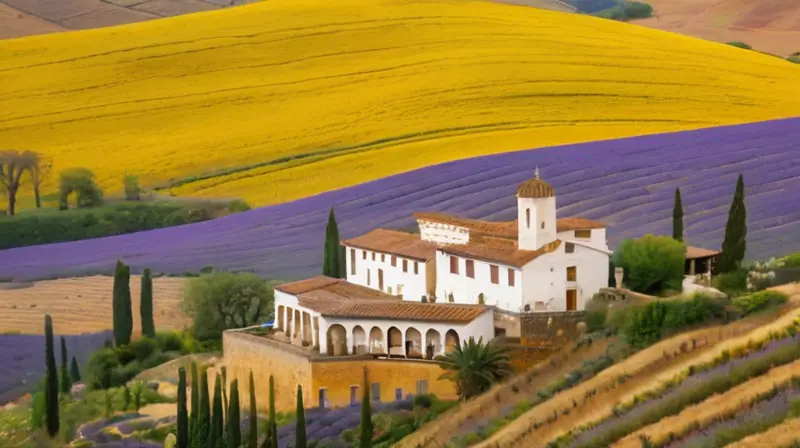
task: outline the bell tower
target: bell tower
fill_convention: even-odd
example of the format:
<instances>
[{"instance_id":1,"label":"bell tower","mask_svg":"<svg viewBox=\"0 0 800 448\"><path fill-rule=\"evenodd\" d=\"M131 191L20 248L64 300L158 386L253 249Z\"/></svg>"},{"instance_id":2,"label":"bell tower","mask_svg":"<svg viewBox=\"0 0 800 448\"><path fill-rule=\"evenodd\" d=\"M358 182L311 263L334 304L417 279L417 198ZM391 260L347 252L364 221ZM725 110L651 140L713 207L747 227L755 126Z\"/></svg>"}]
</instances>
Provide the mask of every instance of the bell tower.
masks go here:
<instances>
[{"instance_id":1,"label":"bell tower","mask_svg":"<svg viewBox=\"0 0 800 448\"><path fill-rule=\"evenodd\" d=\"M556 239L556 217L555 192L552 186L540 178L539 171L537 166L533 178L526 181L519 186L516 192L518 212L518 250L536 250Z\"/></svg>"}]
</instances>

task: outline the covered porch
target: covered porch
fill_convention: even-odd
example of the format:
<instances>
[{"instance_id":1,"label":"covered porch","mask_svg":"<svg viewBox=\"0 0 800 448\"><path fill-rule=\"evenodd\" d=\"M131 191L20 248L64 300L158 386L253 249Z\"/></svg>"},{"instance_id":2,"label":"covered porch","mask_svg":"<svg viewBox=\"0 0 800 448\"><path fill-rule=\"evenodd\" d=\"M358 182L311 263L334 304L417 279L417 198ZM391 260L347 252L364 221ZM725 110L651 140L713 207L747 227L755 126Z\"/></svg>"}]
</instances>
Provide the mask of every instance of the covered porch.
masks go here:
<instances>
[{"instance_id":1,"label":"covered porch","mask_svg":"<svg viewBox=\"0 0 800 448\"><path fill-rule=\"evenodd\" d=\"M686 246L686 253L684 271L684 276L693 276L701 280L700 284L710 284L712 273L718 257L721 252L692 246Z\"/></svg>"}]
</instances>

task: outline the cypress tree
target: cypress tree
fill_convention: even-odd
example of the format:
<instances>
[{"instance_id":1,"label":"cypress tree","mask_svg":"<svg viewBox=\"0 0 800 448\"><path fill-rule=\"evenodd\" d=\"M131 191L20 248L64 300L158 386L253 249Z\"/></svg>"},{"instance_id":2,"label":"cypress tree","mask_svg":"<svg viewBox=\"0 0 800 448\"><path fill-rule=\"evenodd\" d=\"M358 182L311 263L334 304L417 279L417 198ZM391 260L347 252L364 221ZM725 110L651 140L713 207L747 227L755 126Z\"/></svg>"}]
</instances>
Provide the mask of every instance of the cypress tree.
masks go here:
<instances>
[{"instance_id":1,"label":"cypress tree","mask_svg":"<svg viewBox=\"0 0 800 448\"><path fill-rule=\"evenodd\" d=\"M81 381L80 373L79 371L79 367L76 358L73 356L71 360L70 373L71 382L73 383L77 383Z\"/></svg>"},{"instance_id":2,"label":"cypress tree","mask_svg":"<svg viewBox=\"0 0 800 448\"><path fill-rule=\"evenodd\" d=\"M209 437L211 429L210 401L209 396L208 377L206 369L200 369L200 384L198 394L198 398L199 406L197 414L197 420L191 439L192 448L204 448L209 446Z\"/></svg>"},{"instance_id":3,"label":"cypress tree","mask_svg":"<svg viewBox=\"0 0 800 448\"><path fill-rule=\"evenodd\" d=\"M221 384L222 390L223 420L224 422L227 414L228 407L227 386L227 373L226 366L221 367L222 382Z\"/></svg>"},{"instance_id":4,"label":"cypress tree","mask_svg":"<svg viewBox=\"0 0 800 448\"><path fill-rule=\"evenodd\" d=\"M226 433L227 447L239 448L241 445L241 424L240 409L238 385L238 380L234 379L231 384L230 389L230 400L227 415L227 429Z\"/></svg>"},{"instance_id":5,"label":"cypress tree","mask_svg":"<svg viewBox=\"0 0 800 448\"><path fill-rule=\"evenodd\" d=\"M186 370L183 366L178 369L179 379L177 395L177 448L188 448L189 444L188 422L186 388Z\"/></svg>"},{"instance_id":6,"label":"cypress tree","mask_svg":"<svg viewBox=\"0 0 800 448\"><path fill-rule=\"evenodd\" d=\"M741 173L738 178L734 197L730 208L725 230L724 240L722 244L722 253L719 259L718 270L721 273L731 272L737 269L744 257L746 250L747 220L744 198L744 185Z\"/></svg>"},{"instance_id":7,"label":"cypress tree","mask_svg":"<svg viewBox=\"0 0 800 448\"><path fill-rule=\"evenodd\" d=\"M45 392L45 417L47 432L52 437L58 434L60 425L59 416L59 395L58 380L54 350L52 320L50 315L46 313L45 318L46 366L47 368Z\"/></svg>"},{"instance_id":8,"label":"cypress tree","mask_svg":"<svg viewBox=\"0 0 800 448\"><path fill-rule=\"evenodd\" d=\"M275 399L274 376L270 374L269 393L269 426L270 448L277 448L278 444L277 431L276 410L275 403Z\"/></svg>"},{"instance_id":9,"label":"cypress tree","mask_svg":"<svg viewBox=\"0 0 800 448\"><path fill-rule=\"evenodd\" d=\"M298 384L297 391L297 398L296 421L296 442L293 448L307 448L306 433L306 426L305 422L303 401L302 392L302 387Z\"/></svg>"},{"instance_id":10,"label":"cypress tree","mask_svg":"<svg viewBox=\"0 0 800 448\"><path fill-rule=\"evenodd\" d=\"M373 430L371 418L371 406L370 391L368 379L368 372L366 367L363 368L363 391L361 417L360 448L371 448L372 446Z\"/></svg>"},{"instance_id":11,"label":"cypress tree","mask_svg":"<svg viewBox=\"0 0 800 448\"><path fill-rule=\"evenodd\" d=\"M212 416L211 419L211 427L209 435L208 446L210 448L216 448L221 438L224 438L224 429L223 410L221 394L221 379L220 375L215 375L215 381Z\"/></svg>"},{"instance_id":12,"label":"cypress tree","mask_svg":"<svg viewBox=\"0 0 800 448\"><path fill-rule=\"evenodd\" d=\"M118 345L122 345L124 337L123 334L123 305L121 302L121 288L124 266L121 260L117 260L114 276L112 298L112 316L113 324L114 342Z\"/></svg>"},{"instance_id":13,"label":"cypress tree","mask_svg":"<svg viewBox=\"0 0 800 448\"><path fill-rule=\"evenodd\" d=\"M323 275L336 278L340 278L340 272L339 261L341 252L338 228L336 221L333 207L331 207L326 230L324 252L324 256Z\"/></svg>"},{"instance_id":14,"label":"cypress tree","mask_svg":"<svg viewBox=\"0 0 800 448\"><path fill-rule=\"evenodd\" d=\"M196 426L198 413L199 401L198 378L198 371L196 362L192 360L191 367L191 399L189 423L189 433L192 438L194 435L194 430Z\"/></svg>"},{"instance_id":15,"label":"cypress tree","mask_svg":"<svg viewBox=\"0 0 800 448\"><path fill-rule=\"evenodd\" d=\"M67 349L65 340L63 336L61 336L60 341L61 355L60 378L60 390L61 394L65 395L69 395L71 391L71 383L68 371L68 364Z\"/></svg>"},{"instance_id":16,"label":"cypress tree","mask_svg":"<svg viewBox=\"0 0 800 448\"><path fill-rule=\"evenodd\" d=\"M142 335L151 338L155 338L155 331L153 313L152 280L150 268L145 268L141 280L141 291L140 310L142 330Z\"/></svg>"},{"instance_id":17,"label":"cypress tree","mask_svg":"<svg viewBox=\"0 0 800 448\"><path fill-rule=\"evenodd\" d=\"M248 448L257 448L258 432L258 426L256 400L255 394L254 379L252 371L251 370L249 378L249 390L250 394L249 409L250 407L249 423Z\"/></svg>"},{"instance_id":18,"label":"cypress tree","mask_svg":"<svg viewBox=\"0 0 800 448\"><path fill-rule=\"evenodd\" d=\"M130 341L133 326L132 319L130 288L130 268L118 259L115 272L113 292L113 305L112 309L114 333L115 342L117 346L127 345Z\"/></svg>"},{"instance_id":19,"label":"cypress tree","mask_svg":"<svg viewBox=\"0 0 800 448\"><path fill-rule=\"evenodd\" d=\"M682 207L682 203L680 189L676 187L675 194L674 204L673 211L673 237L676 241L683 242L684 238L683 221L684 215Z\"/></svg>"},{"instance_id":20,"label":"cypress tree","mask_svg":"<svg viewBox=\"0 0 800 448\"><path fill-rule=\"evenodd\" d=\"M128 344L130 342L133 329L132 307L130 285L130 268L128 265L124 265L121 287L120 289L121 293L121 301L123 308L123 328L124 344Z\"/></svg>"}]
</instances>

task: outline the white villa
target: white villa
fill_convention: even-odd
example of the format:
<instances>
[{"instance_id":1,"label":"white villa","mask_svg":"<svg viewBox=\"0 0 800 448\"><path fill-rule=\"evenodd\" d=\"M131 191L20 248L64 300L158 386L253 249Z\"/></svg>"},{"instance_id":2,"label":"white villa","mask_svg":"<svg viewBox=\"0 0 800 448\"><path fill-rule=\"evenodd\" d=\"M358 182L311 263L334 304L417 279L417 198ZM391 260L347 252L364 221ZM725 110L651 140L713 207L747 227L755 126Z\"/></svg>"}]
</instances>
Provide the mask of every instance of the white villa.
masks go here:
<instances>
[{"instance_id":1,"label":"white villa","mask_svg":"<svg viewBox=\"0 0 800 448\"><path fill-rule=\"evenodd\" d=\"M581 218L557 219L555 190L540 178L537 170L534 177L519 186L516 193L518 219L507 222L478 221L440 213L416 213L419 234L380 229L341 242L346 249L347 279L335 279L322 276L278 286L275 295L276 328L283 330L293 343L319 349L320 354L336 355L355 354L432 358L469 337L491 340L495 334L495 310L514 317L522 313L581 311L596 292L608 285L610 252L606 240L606 227L601 223Z\"/></svg>"}]
</instances>

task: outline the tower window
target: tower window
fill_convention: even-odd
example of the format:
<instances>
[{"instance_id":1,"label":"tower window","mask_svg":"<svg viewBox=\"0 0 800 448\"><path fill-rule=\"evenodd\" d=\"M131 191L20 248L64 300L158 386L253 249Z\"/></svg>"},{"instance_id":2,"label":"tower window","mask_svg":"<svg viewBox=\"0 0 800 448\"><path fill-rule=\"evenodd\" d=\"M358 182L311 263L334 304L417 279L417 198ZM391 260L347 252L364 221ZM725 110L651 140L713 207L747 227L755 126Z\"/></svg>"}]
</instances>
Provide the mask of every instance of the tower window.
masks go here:
<instances>
[{"instance_id":1,"label":"tower window","mask_svg":"<svg viewBox=\"0 0 800 448\"><path fill-rule=\"evenodd\" d=\"M529 228L530 228L530 208L526 209L526 227Z\"/></svg>"},{"instance_id":2,"label":"tower window","mask_svg":"<svg viewBox=\"0 0 800 448\"><path fill-rule=\"evenodd\" d=\"M575 233L575 237L578 238L587 238L585 239L591 238L591 230L576 230Z\"/></svg>"}]
</instances>

